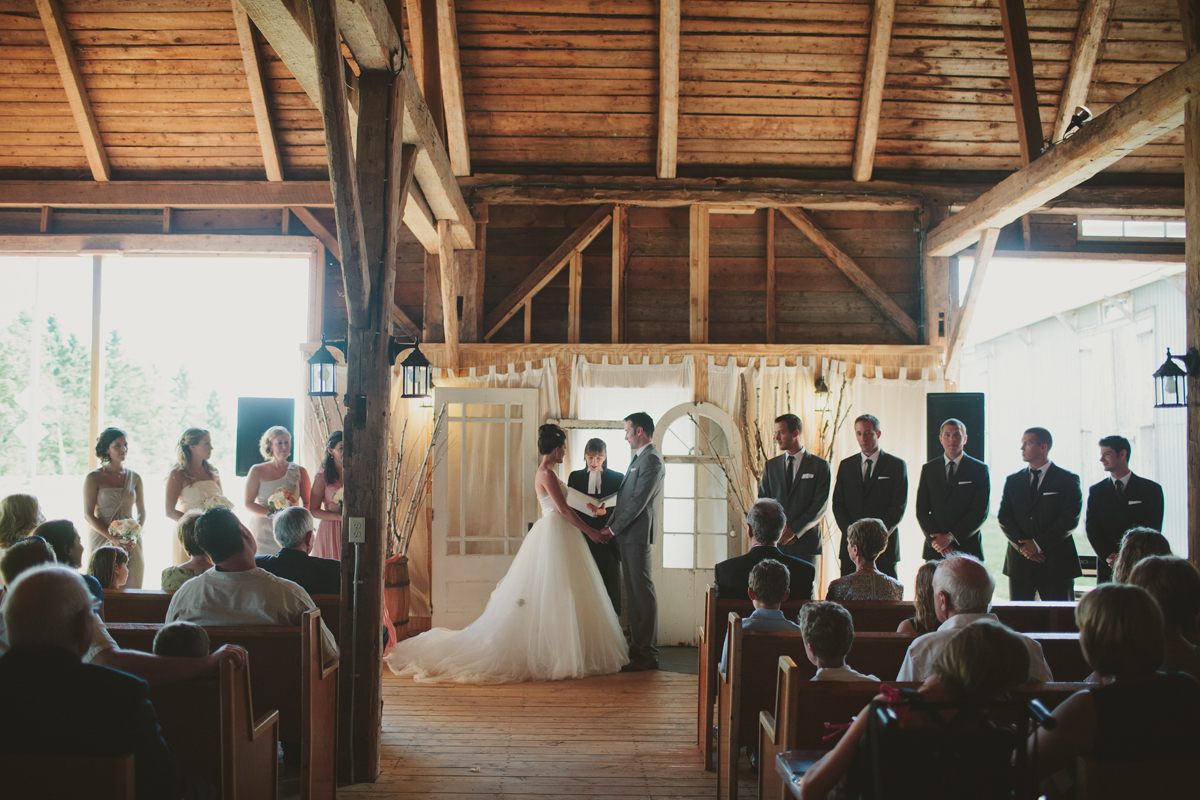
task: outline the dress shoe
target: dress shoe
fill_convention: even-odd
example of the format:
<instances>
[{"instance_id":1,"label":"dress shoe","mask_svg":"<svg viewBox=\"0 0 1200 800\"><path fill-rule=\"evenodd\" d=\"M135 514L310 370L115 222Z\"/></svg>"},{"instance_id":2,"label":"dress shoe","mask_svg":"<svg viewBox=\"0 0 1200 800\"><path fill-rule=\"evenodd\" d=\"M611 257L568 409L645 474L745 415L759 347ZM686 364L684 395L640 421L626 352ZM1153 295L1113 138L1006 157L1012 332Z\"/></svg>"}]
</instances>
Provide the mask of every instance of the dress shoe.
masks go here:
<instances>
[{"instance_id":1,"label":"dress shoe","mask_svg":"<svg viewBox=\"0 0 1200 800\"><path fill-rule=\"evenodd\" d=\"M645 658L643 659L637 659L625 665L621 669L622 672L637 672L653 670L657 670L659 666L659 662L651 658Z\"/></svg>"}]
</instances>

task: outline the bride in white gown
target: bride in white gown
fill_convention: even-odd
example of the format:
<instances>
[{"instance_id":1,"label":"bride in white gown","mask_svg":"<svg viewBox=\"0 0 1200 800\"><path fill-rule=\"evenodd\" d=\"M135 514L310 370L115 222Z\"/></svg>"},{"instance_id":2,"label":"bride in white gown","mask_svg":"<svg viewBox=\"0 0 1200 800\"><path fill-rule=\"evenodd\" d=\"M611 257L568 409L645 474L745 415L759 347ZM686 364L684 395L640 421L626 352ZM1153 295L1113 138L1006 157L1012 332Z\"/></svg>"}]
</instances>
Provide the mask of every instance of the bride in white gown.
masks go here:
<instances>
[{"instance_id":1,"label":"bride in white gown","mask_svg":"<svg viewBox=\"0 0 1200 800\"><path fill-rule=\"evenodd\" d=\"M565 501L562 485L553 470L564 458L566 433L555 425L543 425L539 430L539 450L543 455L535 480L542 516L527 534L505 577L498 583L480 617L460 632L439 627L397 644L385 659L394 673L422 682L505 683L532 680L555 680L615 673L629 661L627 645L597 567L579 531L592 537L600 534L582 522Z\"/></svg>"}]
</instances>

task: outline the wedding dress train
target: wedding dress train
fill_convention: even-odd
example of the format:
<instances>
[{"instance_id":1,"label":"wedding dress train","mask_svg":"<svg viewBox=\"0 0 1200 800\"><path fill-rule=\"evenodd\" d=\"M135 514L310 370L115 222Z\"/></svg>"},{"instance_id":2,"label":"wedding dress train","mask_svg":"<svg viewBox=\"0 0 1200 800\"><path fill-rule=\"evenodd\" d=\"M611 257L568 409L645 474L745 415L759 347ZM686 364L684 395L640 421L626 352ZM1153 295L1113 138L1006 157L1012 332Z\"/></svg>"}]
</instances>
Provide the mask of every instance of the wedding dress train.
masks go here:
<instances>
[{"instance_id":1,"label":"wedding dress train","mask_svg":"<svg viewBox=\"0 0 1200 800\"><path fill-rule=\"evenodd\" d=\"M481 616L461 631L436 628L395 645L386 658L389 667L399 676L411 676L418 682L505 683L532 680L555 680L614 673L628 662L628 648L602 580L580 531L560 517L549 495L538 498L544 515L530 529L504 578L496 586Z\"/></svg>"}]
</instances>

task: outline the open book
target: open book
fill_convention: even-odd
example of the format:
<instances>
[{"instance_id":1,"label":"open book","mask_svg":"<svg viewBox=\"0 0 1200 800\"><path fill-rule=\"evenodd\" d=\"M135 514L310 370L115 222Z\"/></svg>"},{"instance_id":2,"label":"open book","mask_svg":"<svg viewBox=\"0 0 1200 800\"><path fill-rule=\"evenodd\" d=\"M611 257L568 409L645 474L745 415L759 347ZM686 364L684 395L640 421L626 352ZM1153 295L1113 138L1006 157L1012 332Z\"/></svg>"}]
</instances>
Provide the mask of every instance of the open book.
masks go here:
<instances>
[{"instance_id":1,"label":"open book","mask_svg":"<svg viewBox=\"0 0 1200 800\"><path fill-rule=\"evenodd\" d=\"M613 508L616 504L616 493L603 497L597 497L589 495L562 484L562 486L567 504L581 514L591 517L597 516L588 509L588 504L598 507Z\"/></svg>"}]
</instances>

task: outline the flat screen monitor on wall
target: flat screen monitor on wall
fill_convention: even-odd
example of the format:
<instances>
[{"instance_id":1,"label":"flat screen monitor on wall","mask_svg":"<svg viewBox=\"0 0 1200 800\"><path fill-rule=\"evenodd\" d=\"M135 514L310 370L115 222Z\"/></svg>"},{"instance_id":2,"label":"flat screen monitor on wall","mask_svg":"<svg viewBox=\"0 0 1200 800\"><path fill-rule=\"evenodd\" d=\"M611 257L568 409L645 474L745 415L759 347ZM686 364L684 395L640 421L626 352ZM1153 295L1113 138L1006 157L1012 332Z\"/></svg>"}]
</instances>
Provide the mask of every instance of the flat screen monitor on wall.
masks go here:
<instances>
[{"instance_id":1,"label":"flat screen monitor on wall","mask_svg":"<svg viewBox=\"0 0 1200 800\"><path fill-rule=\"evenodd\" d=\"M236 475L242 477L247 475L251 467L265 460L259 449L259 443L263 434L272 426L283 426L293 433L292 457L295 452L295 400L291 398L271 398L239 397L237 417Z\"/></svg>"},{"instance_id":2,"label":"flat screen monitor on wall","mask_svg":"<svg viewBox=\"0 0 1200 800\"><path fill-rule=\"evenodd\" d=\"M967 442L964 449L967 454L979 460L984 460L985 440L985 395L981 393L929 393L927 397L927 461L945 453L939 439L941 425L945 420L953 418L962 421L967 429Z\"/></svg>"}]
</instances>

